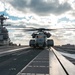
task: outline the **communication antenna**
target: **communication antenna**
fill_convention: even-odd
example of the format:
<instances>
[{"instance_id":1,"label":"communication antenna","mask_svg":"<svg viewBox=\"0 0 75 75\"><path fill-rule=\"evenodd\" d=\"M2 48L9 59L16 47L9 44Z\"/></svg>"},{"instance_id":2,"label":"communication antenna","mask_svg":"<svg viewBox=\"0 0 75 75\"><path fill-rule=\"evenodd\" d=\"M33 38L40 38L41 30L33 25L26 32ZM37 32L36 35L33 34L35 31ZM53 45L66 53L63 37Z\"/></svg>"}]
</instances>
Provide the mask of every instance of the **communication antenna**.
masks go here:
<instances>
[{"instance_id":1,"label":"communication antenna","mask_svg":"<svg viewBox=\"0 0 75 75\"><path fill-rule=\"evenodd\" d=\"M0 16L0 20L1 26L4 26L4 20L8 19L5 17L4 18L4 14L3 14L1 15Z\"/></svg>"}]
</instances>

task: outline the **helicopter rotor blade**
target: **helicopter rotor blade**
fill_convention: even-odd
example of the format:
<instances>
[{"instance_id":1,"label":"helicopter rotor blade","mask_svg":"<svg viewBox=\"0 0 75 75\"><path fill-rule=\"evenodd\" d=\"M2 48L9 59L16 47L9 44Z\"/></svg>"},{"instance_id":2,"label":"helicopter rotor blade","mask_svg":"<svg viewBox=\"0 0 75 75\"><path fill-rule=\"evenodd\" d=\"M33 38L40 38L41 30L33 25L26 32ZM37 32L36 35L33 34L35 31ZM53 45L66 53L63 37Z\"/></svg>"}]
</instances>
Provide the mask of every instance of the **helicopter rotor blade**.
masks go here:
<instances>
[{"instance_id":1,"label":"helicopter rotor blade","mask_svg":"<svg viewBox=\"0 0 75 75\"><path fill-rule=\"evenodd\" d=\"M71 29L75 29L75 28L55 28L51 29L44 29L47 31L59 30L60 30L69 29L67 30Z\"/></svg>"},{"instance_id":2,"label":"helicopter rotor blade","mask_svg":"<svg viewBox=\"0 0 75 75\"><path fill-rule=\"evenodd\" d=\"M9 28L12 29L18 30L29 31L52 31L61 30L65 30L63 29L67 30L66 29L70 30L75 29L75 28L49 28L51 29L39 28L30 27L27 27L23 28Z\"/></svg>"},{"instance_id":3,"label":"helicopter rotor blade","mask_svg":"<svg viewBox=\"0 0 75 75\"><path fill-rule=\"evenodd\" d=\"M11 26L11 24L5 24L2 26Z\"/></svg>"}]
</instances>

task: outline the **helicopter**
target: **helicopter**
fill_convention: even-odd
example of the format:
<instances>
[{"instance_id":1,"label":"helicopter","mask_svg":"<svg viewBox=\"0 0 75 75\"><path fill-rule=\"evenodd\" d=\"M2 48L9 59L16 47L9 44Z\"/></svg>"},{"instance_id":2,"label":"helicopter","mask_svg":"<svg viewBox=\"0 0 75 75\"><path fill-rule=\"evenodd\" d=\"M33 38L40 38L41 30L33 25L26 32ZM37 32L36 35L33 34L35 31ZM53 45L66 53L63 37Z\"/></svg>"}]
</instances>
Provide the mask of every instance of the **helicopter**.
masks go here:
<instances>
[{"instance_id":1,"label":"helicopter","mask_svg":"<svg viewBox=\"0 0 75 75\"><path fill-rule=\"evenodd\" d=\"M56 29L52 29L38 28L33 28L31 29L25 29L25 31L36 31L38 32L33 32L31 36L32 36L32 38L29 42L29 46L35 48L42 48L54 46L54 41L51 39L46 39L51 37L51 34L48 32L46 31L51 31Z\"/></svg>"}]
</instances>

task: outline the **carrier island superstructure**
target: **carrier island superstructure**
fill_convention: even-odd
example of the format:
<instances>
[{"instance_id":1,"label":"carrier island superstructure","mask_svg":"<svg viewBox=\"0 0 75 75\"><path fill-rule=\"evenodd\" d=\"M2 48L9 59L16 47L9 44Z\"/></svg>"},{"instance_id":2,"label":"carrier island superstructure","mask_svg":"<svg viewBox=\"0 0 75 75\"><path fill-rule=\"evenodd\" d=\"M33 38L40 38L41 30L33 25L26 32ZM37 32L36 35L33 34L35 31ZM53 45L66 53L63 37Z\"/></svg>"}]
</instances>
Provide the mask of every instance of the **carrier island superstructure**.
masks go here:
<instances>
[{"instance_id":1,"label":"carrier island superstructure","mask_svg":"<svg viewBox=\"0 0 75 75\"><path fill-rule=\"evenodd\" d=\"M11 44L10 43L10 39L8 34L8 30L6 28L4 24L4 20L8 19L6 18L8 17L4 17L4 13L3 15L0 15L0 46L7 45Z\"/></svg>"}]
</instances>

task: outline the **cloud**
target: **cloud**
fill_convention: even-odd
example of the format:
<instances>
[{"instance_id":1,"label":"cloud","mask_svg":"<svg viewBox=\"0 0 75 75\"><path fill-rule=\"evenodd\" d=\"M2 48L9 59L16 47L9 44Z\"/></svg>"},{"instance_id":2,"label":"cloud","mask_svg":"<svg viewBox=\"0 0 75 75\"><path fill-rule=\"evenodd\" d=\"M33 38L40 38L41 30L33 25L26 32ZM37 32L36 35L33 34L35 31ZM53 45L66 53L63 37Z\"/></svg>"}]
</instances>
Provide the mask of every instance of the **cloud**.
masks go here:
<instances>
[{"instance_id":1,"label":"cloud","mask_svg":"<svg viewBox=\"0 0 75 75\"><path fill-rule=\"evenodd\" d=\"M57 39L62 41L63 44L70 43L71 44L75 44L74 41L75 41L74 37L75 39L75 33L74 35L75 29L65 29L61 30L62 29L58 30L57 31L52 33L52 36L56 37Z\"/></svg>"},{"instance_id":2,"label":"cloud","mask_svg":"<svg viewBox=\"0 0 75 75\"><path fill-rule=\"evenodd\" d=\"M28 44L26 45L30 44L29 43L30 38L31 40L31 35L26 32L18 30L10 30L9 32L9 36L12 42L19 44L20 43L24 45Z\"/></svg>"},{"instance_id":3,"label":"cloud","mask_svg":"<svg viewBox=\"0 0 75 75\"><path fill-rule=\"evenodd\" d=\"M25 0L12 0L14 1L10 2L12 5L12 6L21 11L22 11L26 12L27 6L27 2L29 1Z\"/></svg>"},{"instance_id":4,"label":"cloud","mask_svg":"<svg viewBox=\"0 0 75 75\"><path fill-rule=\"evenodd\" d=\"M5 12L11 17L18 17L19 18L24 17L24 13L22 13L22 12L15 9L15 7L13 7L10 3L6 2L8 3L5 3L6 7L5 6L6 10Z\"/></svg>"},{"instance_id":5,"label":"cloud","mask_svg":"<svg viewBox=\"0 0 75 75\"><path fill-rule=\"evenodd\" d=\"M70 12L69 13L69 17L70 15L72 20L73 19L74 21L75 17L75 9L73 10Z\"/></svg>"},{"instance_id":6,"label":"cloud","mask_svg":"<svg viewBox=\"0 0 75 75\"><path fill-rule=\"evenodd\" d=\"M30 3L31 10L38 14L42 15L43 13L44 15L47 14L45 15L49 14L53 14L57 15L62 14L70 10L71 10L71 6L66 2L62 4L61 3L60 5L58 0L54 0L54 2L50 2L52 1L45 3L47 2L42 1L44 0L39 1L41 0L38 0L34 1L36 0L31 0L31 5Z\"/></svg>"},{"instance_id":7,"label":"cloud","mask_svg":"<svg viewBox=\"0 0 75 75\"><path fill-rule=\"evenodd\" d=\"M44 15L42 16L46 15L53 14L57 15L62 14L72 9L70 4L67 2L65 2L62 4L59 3L59 0L48 1L42 0L20 0L22 1L18 0L13 0L8 2L15 8L20 11L26 13L30 13L28 12L34 13L38 15Z\"/></svg>"},{"instance_id":8,"label":"cloud","mask_svg":"<svg viewBox=\"0 0 75 75\"><path fill-rule=\"evenodd\" d=\"M5 9L4 5L0 0L0 12L4 11Z\"/></svg>"}]
</instances>

